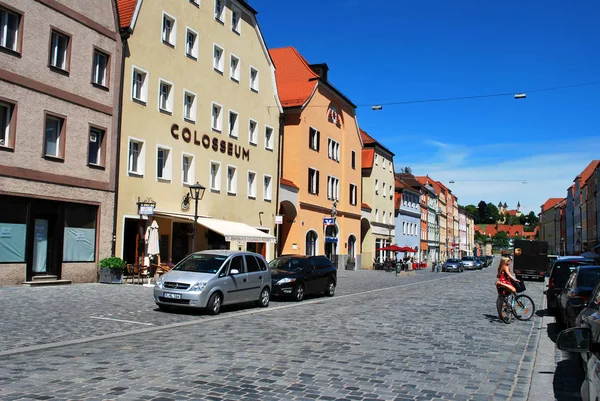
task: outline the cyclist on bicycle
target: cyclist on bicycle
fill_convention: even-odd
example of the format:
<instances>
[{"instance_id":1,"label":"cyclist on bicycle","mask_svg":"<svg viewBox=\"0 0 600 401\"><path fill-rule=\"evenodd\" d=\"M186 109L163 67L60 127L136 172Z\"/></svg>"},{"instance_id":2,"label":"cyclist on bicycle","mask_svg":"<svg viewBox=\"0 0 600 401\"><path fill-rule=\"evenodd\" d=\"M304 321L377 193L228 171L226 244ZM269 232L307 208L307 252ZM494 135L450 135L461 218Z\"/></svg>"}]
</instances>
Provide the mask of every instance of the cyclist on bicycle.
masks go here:
<instances>
[{"instance_id":1,"label":"cyclist on bicycle","mask_svg":"<svg viewBox=\"0 0 600 401\"><path fill-rule=\"evenodd\" d=\"M499 264L497 277L496 286L499 292L502 288L511 292L509 293L517 293L513 283L519 280L510 272L510 259L507 257L502 257Z\"/></svg>"}]
</instances>

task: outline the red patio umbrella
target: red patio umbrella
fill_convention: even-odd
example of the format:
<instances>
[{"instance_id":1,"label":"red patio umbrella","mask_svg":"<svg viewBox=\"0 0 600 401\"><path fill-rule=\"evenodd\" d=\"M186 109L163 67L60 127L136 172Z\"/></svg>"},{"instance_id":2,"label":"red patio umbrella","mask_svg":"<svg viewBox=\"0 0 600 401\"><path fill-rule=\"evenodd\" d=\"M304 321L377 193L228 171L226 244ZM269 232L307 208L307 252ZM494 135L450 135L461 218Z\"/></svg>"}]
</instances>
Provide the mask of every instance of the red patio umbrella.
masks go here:
<instances>
[{"instance_id":1,"label":"red patio umbrella","mask_svg":"<svg viewBox=\"0 0 600 401\"><path fill-rule=\"evenodd\" d=\"M376 248L376 251L389 251L402 252L403 250L404 249L396 245L389 245L384 247L378 248Z\"/></svg>"}]
</instances>

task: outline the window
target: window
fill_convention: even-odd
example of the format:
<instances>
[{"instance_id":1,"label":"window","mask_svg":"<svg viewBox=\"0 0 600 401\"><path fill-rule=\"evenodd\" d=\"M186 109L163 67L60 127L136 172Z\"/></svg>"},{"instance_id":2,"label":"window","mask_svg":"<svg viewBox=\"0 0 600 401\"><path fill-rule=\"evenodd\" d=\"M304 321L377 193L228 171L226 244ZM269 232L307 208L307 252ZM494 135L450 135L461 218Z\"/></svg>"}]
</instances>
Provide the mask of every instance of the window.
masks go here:
<instances>
[{"instance_id":1,"label":"window","mask_svg":"<svg viewBox=\"0 0 600 401\"><path fill-rule=\"evenodd\" d=\"M64 71L68 71L70 54L70 37L57 31L53 30L51 31L50 52L50 61L49 63L51 67L54 67Z\"/></svg>"},{"instance_id":2,"label":"window","mask_svg":"<svg viewBox=\"0 0 600 401\"><path fill-rule=\"evenodd\" d=\"M250 89L253 91L258 92L259 90L259 74L258 70L253 67L250 67Z\"/></svg>"},{"instance_id":3,"label":"window","mask_svg":"<svg viewBox=\"0 0 600 401\"><path fill-rule=\"evenodd\" d=\"M213 55L213 68L217 71L221 73L223 73L224 67L224 49L219 46L215 44L213 48L214 48Z\"/></svg>"},{"instance_id":4,"label":"window","mask_svg":"<svg viewBox=\"0 0 600 401\"><path fill-rule=\"evenodd\" d=\"M309 132L309 148L316 151L319 151L320 145L320 132L314 128L310 127Z\"/></svg>"},{"instance_id":5,"label":"window","mask_svg":"<svg viewBox=\"0 0 600 401\"><path fill-rule=\"evenodd\" d=\"M237 168L234 166L228 166L227 177L227 193L230 194L236 194L237 192Z\"/></svg>"},{"instance_id":6,"label":"window","mask_svg":"<svg viewBox=\"0 0 600 401\"><path fill-rule=\"evenodd\" d=\"M130 138L129 141L128 171L129 175L143 175L145 166L144 162L145 158L145 149L144 142L140 140Z\"/></svg>"},{"instance_id":7,"label":"window","mask_svg":"<svg viewBox=\"0 0 600 401\"><path fill-rule=\"evenodd\" d=\"M393 193L394 193L392 185L390 185L389 188L390 199L394 198L393 197Z\"/></svg>"},{"instance_id":8,"label":"window","mask_svg":"<svg viewBox=\"0 0 600 401\"><path fill-rule=\"evenodd\" d=\"M188 121L195 122L197 117L196 94L190 91L184 90L184 113L183 118Z\"/></svg>"},{"instance_id":9,"label":"window","mask_svg":"<svg viewBox=\"0 0 600 401\"><path fill-rule=\"evenodd\" d=\"M21 19L21 15L2 8L0 8L0 46L2 47L16 52L20 50L20 39L19 35Z\"/></svg>"},{"instance_id":10,"label":"window","mask_svg":"<svg viewBox=\"0 0 600 401\"><path fill-rule=\"evenodd\" d=\"M382 224L386 224L387 223L386 220L386 215L384 211L382 211Z\"/></svg>"},{"instance_id":11,"label":"window","mask_svg":"<svg viewBox=\"0 0 600 401\"><path fill-rule=\"evenodd\" d=\"M386 167L386 160L382 158L382 168L385 169Z\"/></svg>"},{"instance_id":12,"label":"window","mask_svg":"<svg viewBox=\"0 0 600 401\"><path fill-rule=\"evenodd\" d=\"M27 216L27 210L29 201L24 198L4 195L0 195L0 263L20 263L25 262L26 250Z\"/></svg>"},{"instance_id":13,"label":"window","mask_svg":"<svg viewBox=\"0 0 600 401\"><path fill-rule=\"evenodd\" d=\"M350 184L350 188L349 193L350 197L349 202L351 205L357 205L357 186L353 184Z\"/></svg>"},{"instance_id":14,"label":"window","mask_svg":"<svg viewBox=\"0 0 600 401\"><path fill-rule=\"evenodd\" d=\"M245 256L247 271L249 273L255 272L259 272L261 271L261 267L258 262L256 257L252 255L246 254Z\"/></svg>"},{"instance_id":15,"label":"window","mask_svg":"<svg viewBox=\"0 0 600 401\"><path fill-rule=\"evenodd\" d=\"M249 143L257 145L257 122L254 120L250 119L249 124Z\"/></svg>"},{"instance_id":16,"label":"window","mask_svg":"<svg viewBox=\"0 0 600 401\"><path fill-rule=\"evenodd\" d=\"M375 209L375 221L378 222L379 222L379 213L378 209Z\"/></svg>"},{"instance_id":17,"label":"window","mask_svg":"<svg viewBox=\"0 0 600 401\"><path fill-rule=\"evenodd\" d=\"M91 262L95 260L96 233L97 207L93 206L72 204L66 204L64 211L64 228L63 251L63 262Z\"/></svg>"},{"instance_id":18,"label":"window","mask_svg":"<svg viewBox=\"0 0 600 401\"><path fill-rule=\"evenodd\" d=\"M266 125L265 130L265 148L269 150L273 150L274 146L273 141L274 143L273 132L273 128Z\"/></svg>"},{"instance_id":19,"label":"window","mask_svg":"<svg viewBox=\"0 0 600 401\"><path fill-rule=\"evenodd\" d=\"M157 165L156 176L158 180L170 181L172 177L171 170L171 150L170 148L158 146L157 149Z\"/></svg>"},{"instance_id":20,"label":"window","mask_svg":"<svg viewBox=\"0 0 600 401\"><path fill-rule=\"evenodd\" d=\"M333 160L339 162L339 158L340 144L332 139L330 137L328 140L328 157Z\"/></svg>"},{"instance_id":21,"label":"window","mask_svg":"<svg viewBox=\"0 0 600 401\"><path fill-rule=\"evenodd\" d=\"M215 19L221 22L224 22L225 15L224 10L224 4L225 0L215 0L215 8L214 12L215 16Z\"/></svg>"},{"instance_id":22,"label":"window","mask_svg":"<svg viewBox=\"0 0 600 401\"><path fill-rule=\"evenodd\" d=\"M132 91L131 95L133 100L136 100L145 104L147 101L148 88L147 87L147 79L148 73L134 66L132 73Z\"/></svg>"},{"instance_id":23,"label":"window","mask_svg":"<svg viewBox=\"0 0 600 401\"><path fill-rule=\"evenodd\" d=\"M378 179L375 179L375 194L378 195L379 193L379 183Z\"/></svg>"},{"instance_id":24,"label":"window","mask_svg":"<svg viewBox=\"0 0 600 401\"><path fill-rule=\"evenodd\" d=\"M406 224L406 222L402 222L403 231L403 235L405 235L407 231Z\"/></svg>"},{"instance_id":25,"label":"window","mask_svg":"<svg viewBox=\"0 0 600 401\"><path fill-rule=\"evenodd\" d=\"M211 161L210 168L210 189L216 191L220 191L221 189L221 178L220 163Z\"/></svg>"},{"instance_id":26,"label":"window","mask_svg":"<svg viewBox=\"0 0 600 401\"><path fill-rule=\"evenodd\" d=\"M311 230L306 235L306 255L310 256L314 256L316 255L317 237L318 239L316 232Z\"/></svg>"},{"instance_id":27,"label":"window","mask_svg":"<svg viewBox=\"0 0 600 401\"><path fill-rule=\"evenodd\" d=\"M238 133L239 117L238 113L235 112L230 110L229 113L229 126L228 130L229 132L229 136L234 138L238 138Z\"/></svg>"},{"instance_id":28,"label":"window","mask_svg":"<svg viewBox=\"0 0 600 401\"><path fill-rule=\"evenodd\" d=\"M319 191L319 173L316 169L309 168L308 171L308 189L310 194L318 195Z\"/></svg>"},{"instance_id":29,"label":"window","mask_svg":"<svg viewBox=\"0 0 600 401\"><path fill-rule=\"evenodd\" d=\"M212 103L212 120L211 125L213 130L220 132L222 131L222 106L216 103Z\"/></svg>"},{"instance_id":30,"label":"window","mask_svg":"<svg viewBox=\"0 0 600 401\"><path fill-rule=\"evenodd\" d=\"M375 165L378 165L379 163L379 161L378 154L375 154L374 159Z\"/></svg>"},{"instance_id":31,"label":"window","mask_svg":"<svg viewBox=\"0 0 600 401\"><path fill-rule=\"evenodd\" d=\"M392 224L393 222L393 217L391 212L389 212L389 223ZM416 229L416 226L415 227ZM416 230L415 231L416 233Z\"/></svg>"},{"instance_id":32,"label":"window","mask_svg":"<svg viewBox=\"0 0 600 401\"><path fill-rule=\"evenodd\" d=\"M105 157L104 144L105 134L105 130L98 128L94 127L90 128L89 139L88 164L96 166L104 166Z\"/></svg>"},{"instance_id":33,"label":"window","mask_svg":"<svg viewBox=\"0 0 600 401\"><path fill-rule=\"evenodd\" d=\"M240 61L239 58L232 54L231 53L230 60L230 78L234 81L239 83L240 76L239 65Z\"/></svg>"},{"instance_id":34,"label":"window","mask_svg":"<svg viewBox=\"0 0 600 401\"><path fill-rule=\"evenodd\" d=\"M159 100L158 104L159 106L159 110L163 112L172 113L173 109L173 85L170 83L159 78Z\"/></svg>"},{"instance_id":35,"label":"window","mask_svg":"<svg viewBox=\"0 0 600 401\"><path fill-rule=\"evenodd\" d=\"M15 141L14 142L15 131L16 115L15 110L16 108L14 104L4 102L0 102L0 148L13 148Z\"/></svg>"},{"instance_id":36,"label":"window","mask_svg":"<svg viewBox=\"0 0 600 401\"><path fill-rule=\"evenodd\" d=\"M336 178L331 176L328 176L327 191L327 199L332 200L338 200L339 198L339 179Z\"/></svg>"},{"instance_id":37,"label":"window","mask_svg":"<svg viewBox=\"0 0 600 401\"><path fill-rule=\"evenodd\" d=\"M351 152L351 167L352 169L356 169L356 153L353 149Z\"/></svg>"},{"instance_id":38,"label":"window","mask_svg":"<svg viewBox=\"0 0 600 401\"><path fill-rule=\"evenodd\" d=\"M162 30L162 39L163 43L172 46L170 47L175 47L176 37L176 19L163 11Z\"/></svg>"},{"instance_id":39,"label":"window","mask_svg":"<svg viewBox=\"0 0 600 401\"><path fill-rule=\"evenodd\" d=\"M231 11L231 30L239 34L241 33L241 11L238 7L232 6Z\"/></svg>"},{"instance_id":40,"label":"window","mask_svg":"<svg viewBox=\"0 0 600 401\"><path fill-rule=\"evenodd\" d=\"M194 178L195 167L194 156L190 154L185 154L185 152L182 156L182 183L190 185L194 183Z\"/></svg>"},{"instance_id":41,"label":"window","mask_svg":"<svg viewBox=\"0 0 600 401\"><path fill-rule=\"evenodd\" d=\"M198 33L187 26L186 31L186 55L192 59L197 60L198 56Z\"/></svg>"},{"instance_id":42,"label":"window","mask_svg":"<svg viewBox=\"0 0 600 401\"><path fill-rule=\"evenodd\" d=\"M383 197L386 197L386 187L385 183L382 183L382 191Z\"/></svg>"},{"instance_id":43,"label":"window","mask_svg":"<svg viewBox=\"0 0 600 401\"><path fill-rule=\"evenodd\" d=\"M65 140L64 135L64 130L65 122L64 118L52 115L46 115L45 128L45 147L44 152L45 156L60 158L64 158L64 144Z\"/></svg>"},{"instance_id":44,"label":"window","mask_svg":"<svg viewBox=\"0 0 600 401\"><path fill-rule=\"evenodd\" d=\"M95 49L94 51L93 64L93 71L92 82L97 85L104 87L108 87L109 73L109 55L105 53Z\"/></svg>"},{"instance_id":45,"label":"window","mask_svg":"<svg viewBox=\"0 0 600 401\"><path fill-rule=\"evenodd\" d=\"M269 201L273 200L272 199L272 177L268 175L264 175L263 184L263 199Z\"/></svg>"},{"instance_id":46,"label":"window","mask_svg":"<svg viewBox=\"0 0 600 401\"><path fill-rule=\"evenodd\" d=\"M248 175L248 197L253 199L256 198L256 173L249 170Z\"/></svg>"}]
</instances>

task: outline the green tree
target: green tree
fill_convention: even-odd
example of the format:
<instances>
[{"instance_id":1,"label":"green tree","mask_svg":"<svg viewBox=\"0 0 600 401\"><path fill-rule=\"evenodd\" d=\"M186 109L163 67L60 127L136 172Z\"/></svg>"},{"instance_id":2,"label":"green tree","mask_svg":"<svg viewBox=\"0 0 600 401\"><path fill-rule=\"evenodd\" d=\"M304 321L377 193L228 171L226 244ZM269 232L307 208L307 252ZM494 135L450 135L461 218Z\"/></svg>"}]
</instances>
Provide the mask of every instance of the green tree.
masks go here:
<instances>
[{"instance_id":1,"label":"green tree","mask_svg":"<svg viewBox=\"0 0 600 401\"><path fill-rule=\"evenodd\" d=\"M487 241L487 237L485 234L478 232L480 231L475 231L475 237L474 235L475 242L478 242L485 243L486 239Z\"/></svg>"},{"instance_id":2,"label":"green tree","mask_svg":"<svg viewBox=\"0 0 600 401\"><path fill-rule=\"evenodd\" d=\"M486 216L487 220L486 223L489 224L495 224L499 218L499 213L498 207L491 203L487 203L486 208Z\"/></svg>"},{"instance_id":3,"label":"green tree","mask_svg":"<svg viewBox=\"0 0 600 401\"><path fill-rule=\"evenodd\" d=\"M487 212L487 203L483 200L478 203L477 209L478 207L479 217L479 223L489 223Z\"/></svg>"},{"instance_id":4,"label":"green tree","mask_svg":"<svg viewBox=\"0 0 600 401\"><path fill-rule=\"evenodd\" d=\"M480 223L479 218L479 212L476 206L472 205L466 205L465 208L466 212L473 216L475 225Z\"/></svg>"},{"instance_id":5,"label":"green tree","mask_svg":"<svg viewBox=\"0 0 600 401\"><path fill-rule=\"evenodd\" d=\"M493 237L492 240L493 246L499 248L505 248L509 246L509 239L508 234L502 231L498 231Z\"/></svg>"}]
</instances>

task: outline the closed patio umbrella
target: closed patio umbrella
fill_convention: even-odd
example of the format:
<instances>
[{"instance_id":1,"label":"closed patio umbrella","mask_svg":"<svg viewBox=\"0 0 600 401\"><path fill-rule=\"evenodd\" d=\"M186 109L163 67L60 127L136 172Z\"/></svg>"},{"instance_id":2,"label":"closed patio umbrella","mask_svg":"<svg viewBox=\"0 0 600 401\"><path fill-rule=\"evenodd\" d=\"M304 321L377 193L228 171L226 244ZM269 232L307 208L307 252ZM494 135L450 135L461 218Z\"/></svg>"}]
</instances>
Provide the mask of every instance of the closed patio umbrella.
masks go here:
<instances>
[{"instance_id":1,"label":"closed patio umbrella","mask_svg":"<svg viewBox=\"0 0 600 401\"><path fill-rule=\"evenodd\" d=\"M154 220L146 232L146 239L145 237L147 248L147 254L149 257L158 256L160 255L159 238L159 228L158 224L156 220Z\"/></svg>"}]
</instances>

